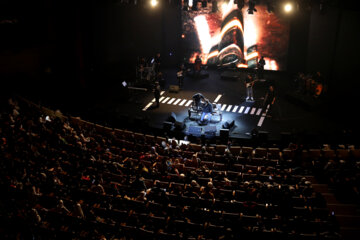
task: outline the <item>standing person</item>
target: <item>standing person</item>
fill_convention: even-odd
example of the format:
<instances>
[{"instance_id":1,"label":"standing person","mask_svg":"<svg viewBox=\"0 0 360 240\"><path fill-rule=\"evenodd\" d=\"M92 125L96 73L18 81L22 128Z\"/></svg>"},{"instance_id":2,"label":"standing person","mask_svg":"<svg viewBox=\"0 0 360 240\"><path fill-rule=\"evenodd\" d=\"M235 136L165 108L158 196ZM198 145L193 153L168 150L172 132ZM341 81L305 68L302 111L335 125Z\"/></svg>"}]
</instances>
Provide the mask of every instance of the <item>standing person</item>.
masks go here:
<instances>
[{"instance_id":1,"label":"standing person","mask_svg":"<svg viewBox=\"0 0 360 240\"><path fill-rule=\"evenodd\" d=\"M262 56L259 61L258 64L258 77L259 79L263 79L264 67L266 63L263 56Z\"/></svg>"},{"instance_id":2,"label":"standing person","mask_svg":"<svg viewBox=\"0 0 360 240\"><path fill-rule=\"evenodd\" d=\"M155 66L154 71L155 69L155 74L159 73L160 72L161 62L160 53L157 53L154 59Z\"/></svg>"},{"instance_id":3,"label":"standing person","mask_svg":"<svg viewBox=\"0 0 360 240\"><path fill-rule=\"evenodd\" d=\"M185 70L184 64L181 64L181 65L178 72L177 71L178 84L181 89L183 87L184 73L184 68Z\"/></svg>"},{"instance_id":4,"label":"standing person","mask_svg":"<svg viewBox=\"0 0 360 240\"><path fill-rule=\"evenodd\" d=\"M273 117L271 116L272 110L272 108L275 102L276 98L274 88L271 84L265 96L264 101L264 108L268 108L267 111L267 117Z\"/></svg>"},{"instance_id":5,"label":"standing person","mask_svg":"<svg viewBox=\"0 0 360 240\"><path fill-rule=\"evenodd\" d=\"M159 84L161 89L164 89L165 87L165 80L161 71L159 72L158 72L156 76L156 80Z\"/></svg>"},{"instance_id":6,"label":"standing person","mask_svg":"<svg viewBox=\"0 0 360 240\"><path fill-rule=\"evenodd\" d=\"M254 80L252 75L250 74L249 73L245 79L245 84L246 92L247 98L246 96L246 101L254 101L253 94L253 90Z\"/></svg>"},{"instance_id":7,"label":"standing person","mask_svg":"<svg viewBox=\"0 0 360 240\"><path fill-rule=\"evenodd\" d=\"M158 81L156 81L155 84L154 90L153 90L155 99L157 106L156 104L157 109L159 106L160 90L160 86Z\"/></svg>"},{"instance_id":8,"label":"standing person","mask_svg":"<svg viewBox=\"0 0 360 240\"><path fill-rule=\"evenodd\" d=\"M195 77L199 77L201 69L202 61L202 60L199 55L197 55L195 60L194 67L194 73Z\"/></svg>"},{"instance_id":9,"label":"standing person","mask_svg":"<svg viewBox=\"0 0 360 240\"><path fill-rule=\"evenodd\" d=\"M193 98L193 103L194 109L195 107L198 111L201 107L201 100L205 100L204 96L200 93L195 93L197 94L194 94L192 98Z\"/></svg>"}]
</instances>

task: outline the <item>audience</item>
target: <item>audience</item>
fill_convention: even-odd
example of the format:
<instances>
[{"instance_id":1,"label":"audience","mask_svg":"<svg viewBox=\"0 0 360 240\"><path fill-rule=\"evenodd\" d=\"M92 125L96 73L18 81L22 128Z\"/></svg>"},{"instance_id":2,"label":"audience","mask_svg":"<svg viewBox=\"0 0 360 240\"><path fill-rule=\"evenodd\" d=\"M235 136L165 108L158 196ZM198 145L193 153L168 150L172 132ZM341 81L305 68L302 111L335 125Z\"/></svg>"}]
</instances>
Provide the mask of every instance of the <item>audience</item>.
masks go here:
<instances>
[{"instance_id":1,"label":"audience","mask_svg":"<svg viewBox=\"0 0 360 240\"><path fill-rule=\"evenodd\" d=\"M230 144L221 154L219 149L203 146L196 150L192 145L179 145L174 141L158 141L156 137L148 138L124 131L103 131L94 125L77 123L69 118L54 118L46 116L38 109L25 102L19 103L11 98L1 111L0 120L0 174L0 185L2 190L0 235L4 239L54 239L82 238L101 239L222 239L260 237L271 239L296 239L300 238L341 239L335 219L328 211L321 194L314 192L310 182L303 175L306 171L295 162L280 155L258 157L252 154L232 153ZM359 174L351 169L360 165L350 161L329 160L326 164L320 158L314 165L314 170L324 168L324 177L335 184L348 186L344 189L358 196Z\"/></svg>"}]
</instances>

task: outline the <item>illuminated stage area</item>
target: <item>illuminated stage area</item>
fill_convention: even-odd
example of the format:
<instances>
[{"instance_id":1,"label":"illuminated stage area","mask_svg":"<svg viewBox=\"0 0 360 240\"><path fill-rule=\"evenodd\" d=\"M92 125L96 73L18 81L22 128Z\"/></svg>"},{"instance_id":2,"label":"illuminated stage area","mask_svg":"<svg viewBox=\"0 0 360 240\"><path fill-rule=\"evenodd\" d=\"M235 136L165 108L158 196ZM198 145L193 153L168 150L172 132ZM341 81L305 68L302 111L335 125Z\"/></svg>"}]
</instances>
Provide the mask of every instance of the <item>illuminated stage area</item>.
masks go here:
<instances>
[{"instance_id":1,"label":"illuminated stage area","mask_svg":"<svg viewBox=\"0 0 360 240\"><path fill-rule=\"evenodd\" d=\"M131 126L135 129L144 128L145 131L154 132L157 128L160 133L164 128L169 136L175 136L180 139L192 135L211 139L221 135L220 131L226 123L234 122L234 126L229 129L229 137L236 139L251 139L251 132L255 129L261 132L265 132L269 139L279 140L284 132L298 134L335 133L341 129L337 124L335 118L329 119L325 107L324 100L310 98L312 109L307 108L290 98L288 94L292 94L291 79L284 72L265 71L264 77L265 81L256 82L254 86L254 102L246 101L246 92L244 80L248 70L234 69L221 70L215 69L208 69L209 77L197 79L189 76L185 76L183 89L178 92L170 92L170 86L178 84L175 69L168 69L164 71L165 85L161 92L160 101L160 106L156 109L154 96L151 90L145 91L129 89L129 97L127 102L119 99L119 91L123 88L121 82L98 101L96 106L93 105L89 107L85 117L94 121L107 117L107 125L114 127L120 127L124 125ZM206 98L220 106L222 118L221 122L211 122L204 126L189 118L188 110L192 103L192 98L195 93L201 93ZM267 108L263 104L265 95L270 85L274 85L276 93L276 100L271 113L271 118L264 116ZM166 123L173 112L175 116L175 121L179 123L170 128ZM224 74L237 77L223 78ZM180 129L182 124L186 125L184 129ZM216 129L214 135L212 129ZM191 131L200 131L195 133Z\"/></svg>"}]
</instances>

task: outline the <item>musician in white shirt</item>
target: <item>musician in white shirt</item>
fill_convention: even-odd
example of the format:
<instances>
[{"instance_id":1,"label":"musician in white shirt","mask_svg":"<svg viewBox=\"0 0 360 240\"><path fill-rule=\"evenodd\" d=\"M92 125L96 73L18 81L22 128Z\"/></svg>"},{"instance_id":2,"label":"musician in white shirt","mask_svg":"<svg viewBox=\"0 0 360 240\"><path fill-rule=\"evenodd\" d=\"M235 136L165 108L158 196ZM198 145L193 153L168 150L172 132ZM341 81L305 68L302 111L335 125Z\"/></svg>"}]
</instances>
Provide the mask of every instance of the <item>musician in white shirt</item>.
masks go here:
<instances>
[{"instance_id":1,"label":"musician in white shirt","mask_svg":"<svg viewBox=\"0 0 360 240\"><path fill-rule=\"evenodd\" d=\"M254 101L253 94L253 90L254 80L252 75L250 74L249 73L245 79L245 85L247 97L246 96L246 101Z\"/></svg>"}]
</instances>

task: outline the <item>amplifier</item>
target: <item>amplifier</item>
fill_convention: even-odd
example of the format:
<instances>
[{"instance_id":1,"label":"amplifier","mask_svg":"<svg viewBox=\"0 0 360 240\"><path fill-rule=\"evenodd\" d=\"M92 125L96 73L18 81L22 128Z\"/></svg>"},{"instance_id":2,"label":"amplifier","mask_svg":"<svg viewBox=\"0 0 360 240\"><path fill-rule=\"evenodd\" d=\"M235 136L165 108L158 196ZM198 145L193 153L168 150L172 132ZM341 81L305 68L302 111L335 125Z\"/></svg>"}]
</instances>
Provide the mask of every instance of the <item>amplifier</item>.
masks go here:
<instances>
[{"instance_id":1,"label":"amplifier","mask_svg":"<svg viewBox=\"0 0 360 240\"><path fill-rule=\"evenodd\" d=\"M204 132L207 133L211 133L216 132L216 126L213 126L209 125L204 127Z\"/></svg>"},{"instance_id":2,"label":"amplifier","mask_svg":"<svg viewBox=\"0 0 360 240\"><path fill-rule=\"evenodd\" d=\"M198 126L189 126L188 133L190 135L196 136L199 137L202 135L202 128Z\"/></svg>"},{"instance_id":3,"label":"amplifier","mask_svg":"<svg viewBox=\"0 0 360 240\"><path fill-rule=\"evenodd\" d=\"M179 91L180 90L178 85L170 85L169 88L169 92L173 92L178 93Z\"/></svg>"}]
</instances>

